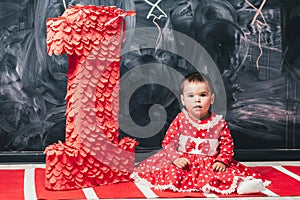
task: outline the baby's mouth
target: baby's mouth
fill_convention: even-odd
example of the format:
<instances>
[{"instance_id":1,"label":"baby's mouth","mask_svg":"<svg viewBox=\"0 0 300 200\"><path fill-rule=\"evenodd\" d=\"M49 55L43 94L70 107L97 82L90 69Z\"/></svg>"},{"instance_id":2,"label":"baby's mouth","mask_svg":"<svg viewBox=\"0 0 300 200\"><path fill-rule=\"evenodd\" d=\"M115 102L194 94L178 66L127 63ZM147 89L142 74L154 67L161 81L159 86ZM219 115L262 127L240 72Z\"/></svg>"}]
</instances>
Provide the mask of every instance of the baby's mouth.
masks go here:
<instances>
[{"instance_id":1,"label":"baby's mouth","mask_svg":"<svg viewBox=\"0 0 300 200\"><path fill-rule=\"evenodd\" d=\"M202 106L198 105L193 107L195 109L202 109Z\"/></svg>"}]
</instances>

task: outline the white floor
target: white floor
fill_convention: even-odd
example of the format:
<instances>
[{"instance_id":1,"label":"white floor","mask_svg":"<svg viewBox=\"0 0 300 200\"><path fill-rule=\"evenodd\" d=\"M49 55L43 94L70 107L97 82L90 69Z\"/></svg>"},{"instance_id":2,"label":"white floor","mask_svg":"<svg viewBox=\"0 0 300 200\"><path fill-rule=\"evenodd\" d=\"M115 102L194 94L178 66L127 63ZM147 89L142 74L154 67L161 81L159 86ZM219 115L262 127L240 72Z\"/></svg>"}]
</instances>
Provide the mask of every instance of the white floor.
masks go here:
<instances>
[{"instance_id":1,"label":"white floor","mask_svg":"<svg viewBox=\"0 0 300 200\"><path fill-rule=\"evenodd\" d=\"M283 165L296 166L300 166L300 161L281 161L279 162L240 162L248 166L277 166L279 167ZM45 168L45 164L20 164L4 163L0 163L0 169L24 169L41 168ZM241 200L300 200L300 196L295 196L291 197L264 197L244 198L208 198L214 200L217 200L223 199L226 200L238 199ZM183 198L185 199L189 199L194 200L199 199L197 200L202 200L205 198ZM165 198L163 199L170 200L172 199ZM178 200L179 200L179 198L175 199Z\"/></svg>"}]
</instances>

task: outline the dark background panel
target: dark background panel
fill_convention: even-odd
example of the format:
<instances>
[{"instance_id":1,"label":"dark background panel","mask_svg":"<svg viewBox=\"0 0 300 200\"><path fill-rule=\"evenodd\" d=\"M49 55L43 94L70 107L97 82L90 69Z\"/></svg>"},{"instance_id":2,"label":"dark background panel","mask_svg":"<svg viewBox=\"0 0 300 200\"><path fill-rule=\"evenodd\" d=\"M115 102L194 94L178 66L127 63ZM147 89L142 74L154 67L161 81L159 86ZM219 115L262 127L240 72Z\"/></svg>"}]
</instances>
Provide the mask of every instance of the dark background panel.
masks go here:
<instances>
[{"instance_id":1,"label":"dark background panel","mask_svg":"<svg viewBox=\"0 0 300 200\"><path fill-rule=\"evenodd\" d=\"M58 16L62 11L60 2L53 2L50 6L49 1L4 1L0 1L1 6L0 19L1 26L0 69L0 95L1 115L0 130L1 144L0 149L3 151L41 151L50 143L55 142L59 139L64 141L65 107L64 97L66 92L66 73L67 67L66 56L54 57L50 57L47 55L45 39L45 20L50 16Z\"/></svg>"}]
</instances>

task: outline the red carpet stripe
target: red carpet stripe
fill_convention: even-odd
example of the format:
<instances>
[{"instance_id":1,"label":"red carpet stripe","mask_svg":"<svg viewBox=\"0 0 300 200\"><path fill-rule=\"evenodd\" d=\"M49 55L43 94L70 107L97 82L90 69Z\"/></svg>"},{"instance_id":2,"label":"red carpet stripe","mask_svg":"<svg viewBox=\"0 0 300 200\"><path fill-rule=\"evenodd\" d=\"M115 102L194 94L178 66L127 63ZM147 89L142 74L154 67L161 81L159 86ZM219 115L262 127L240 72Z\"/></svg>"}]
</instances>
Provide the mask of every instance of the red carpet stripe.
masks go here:
<instances>
[{"instance_id":1,"label":"red carpet stripe","mask_svg":"<svg viewBox=\"0 0 300 200\"><path fill-rule=\"evenodd\" d=\"M261 192L268 196L273 197L279 197L279 195L275 193L268 189L266 189L263 191Z\"/></svg>"},{"instance_id":2,"label":"red carpet stripe","mask_svg":"<svg viewBox=\"0 0 300 200\"><path fill-rule=\"evenodd\" d=\"M60 191L50 191L46 190L44 185L45 177L45 169L39 168L35 169L28 169L0 170L0 199L28 200L35 199L104 199L131 198L135 199L140 198L153 198L157 197L164 198L200 198L213 197L230 198L252 197L275 196L300 196L300 166L273 166L275 167L267 166L261 166L259 167L251 167L255 170L262 174L267 180L271 181L271 183L263 193L244 195L239 195L235 193L230 195L221 195L212 193L210 194L204 194L200 192L181 193L177 192L152 190L135 184L134 182L129 182L113 184L91 188L85 188L82 190Z\"/></svg>"},{"instance_id":3,"label":"red carpet stripe","mask_svg":"<svg viewBox=\"0 0 300 200\"><path fill-rule=\"evenodd\" d=\"M235 193L228 195L222 195L213 193L205 194L201 192L189 192L183 193L177 192L165 191L153 190L157 195L158 196L162 198L207 198L216 198L220 197L227 198L232 198L237 197L241 198L246 197L265 197L268 196L262 193L242 195Z\"/></svg>"},{"instance_id":4,"label":"red carpet stripe","mask_svg":"<svg viewBox=\"0 0 300 200\"><path fill-rule=\"evenodd\" d=\"M259 197L265 197L269 196L261 192L252 194L246 194L242 195L238 194L235 192L234 193L227 195L219 195L219 197L226 198L236 198L234 197L239 198L243 198L252 197L250 198Z\"/></svg>"},{"instance_id":5,"label":"red carpet stripe","mask_svg":"<svg viewBox=\"0 0 300 200\"><path fill-rule=\"evenodd\" d=\"M125 182L123 183L119 183L107 185L102 186L94 187L94 190L97 195L100 199L104 198L108 199L109 198L145 198L145 196L143 194L137 187L134 183L135 182Z\"/></svg>"},{"instance_id":6,"label":"red carpet stripe","mask_svg":"<svg viewBox=\"0 0 300 200\"><path fill-rule=\"evenodd\" d=\"M299 176L296 174L283 167L279 166L273 166L274 168L290 176L299 181L300 181L300 176Z\"/></svg>"},{"instance_id":7,"label":"red carpet stripe","mask_svg":"<svg viewBox=\"0 0 300 200\"><path fill-rule=\"evenodd\" d=\"M180 192L164 191L157 190L153 190L157 196L161 197L162 198L205 198L206 196L201 192L183 192L185 193Z\"/></svg>"},{"instance_id":8,"label":"red carpet stripe","mask_svg":"<svg viewBox=\"0 0 300 200\"><path fill-rule=\"evenodd\" d=\"M134 182L137 187L143 194L146 198L158 198L158 197L153 191L153 190L146 186L140 185L142 184L136 183Z\"/></svg>"},{"instance_id":9,"label":"red carpet stripe","mask_svg":"<svg viewBox=\"0 0 300 200\"><path fill-rule=\"evenodd\" d=\"M15 200L23 200L24 198L24 170L22 169L18 170L0 170L0 199Z\"/></svg>"},{"instance_id":10,"label":"red carpet stripe","mask_svg":"<svg viewBox=\"0 0 300 200\"><path fill-rule=\"evenodd\" d=\"M298 166L283 166L283 167L292 172L295 174L298 174L296 175L300 176L300 167Z\"/></svg>"},{"instance_id":11,"label":"red carpet stripe","mask_svg":"<svg viewBox=\"0 0 300 200\"><path fill-rule=\"evenodd\" d=\"M37 199L36 195L35 184L35 169L33 168L29 169L25 169L24 178L24 199L27 200L35 200Z\"/></svg>"},{"instance_id":12,"label":"red carpet stripe","mask_svg":"<svg viewBox=\"0 0 300 200\"><path fill-rule=\"evenodd\" d=\"M211 193L205 194L207 193L203 193L204 196L210 198L216 198L219 197L215 194Z\"/></svg>"},{"instance_id":13,"label":"red carpet stripe","mask_svg":"<svg viewBox=\"0 0 300 200\"><path fill-rule=\"evenodd\" d=\"M50 191L45 189L45 169L44 169L39 168L35 169L35 178L36 190L37 198L40 199L86 199L85 195L82 190L78 190L62 191Z\"/></svg>"},{"instance_id":14,"label":"red carpet stripe","mask_svg":"<svg viewBox=\"0 0 300 200\"><path fill-rule=\"evenodd\" d=\"M97 200L99 199L93 188L83 188L82 190L84 193L87 200Z\"/></svg>"},{"instance_id":15,"label":"red carpet stripe","mask_svg":"<svg viewBox=\"0 0 300 200\"><path fill-rule=\"evenodd\" d=\"M271 181L271 183L268 187L269 190L280 196L299 196L300 192L300 181L298 181L290 176L281 172L273 167L269 167L266 166L262 167L252 167L255 169L263 175L267 180Z\"/></svg>"}]
</instances>

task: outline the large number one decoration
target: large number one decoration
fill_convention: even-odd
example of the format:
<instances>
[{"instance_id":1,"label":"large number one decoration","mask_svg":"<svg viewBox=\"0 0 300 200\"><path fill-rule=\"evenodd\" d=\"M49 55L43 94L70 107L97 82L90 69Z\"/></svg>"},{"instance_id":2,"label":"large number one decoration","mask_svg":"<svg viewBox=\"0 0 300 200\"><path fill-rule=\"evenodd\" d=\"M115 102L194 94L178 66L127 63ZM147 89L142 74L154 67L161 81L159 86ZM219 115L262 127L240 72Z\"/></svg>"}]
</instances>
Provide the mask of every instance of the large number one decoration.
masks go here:
<instances>
[{"instance_id":1,"label":"large number one decoration","mask_svg":"<svg viewBox=\"0 0 300 200\"><path fill-rule=\"evenodd\" d=\"M134 12L126 12L116 7L92 6L77 5L66 9L63 15L57 18L51 18L47 20L47 50L49 55L57 55L67 53L69 58L67 91L66 98L66 135L64 143L60 142L49 146L45 149L46 159L46 188L52 190L68 190L120 182L128 181L134 166L134 151L137 141L127 137L119 140L118 120L119 102L120 53L124 24L124 16L134 15Z\"/></svg>"}]
</instances>

